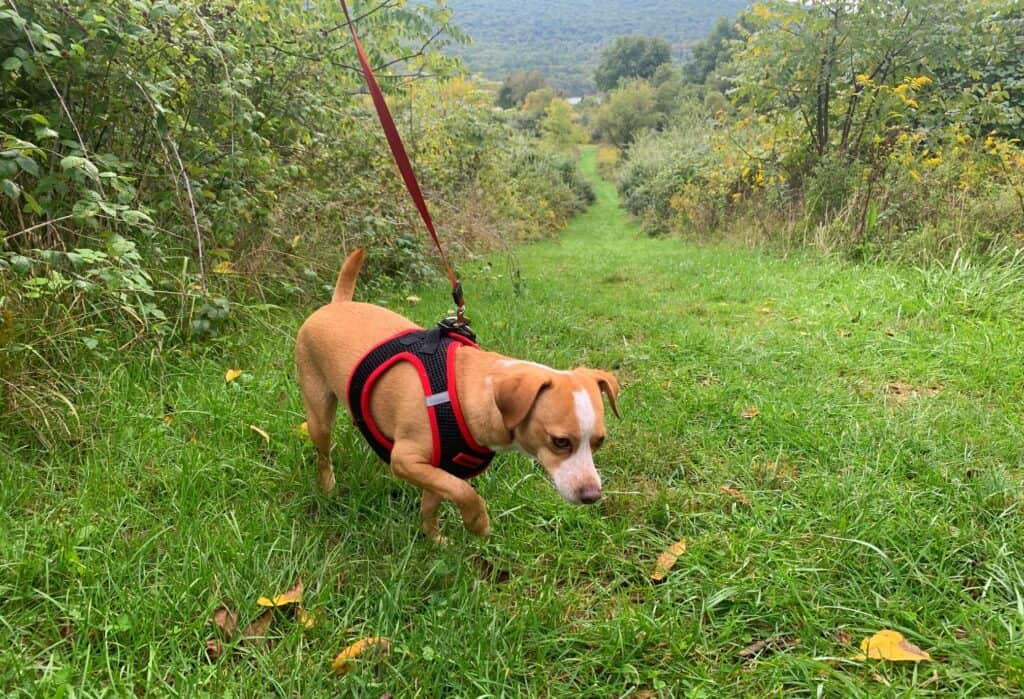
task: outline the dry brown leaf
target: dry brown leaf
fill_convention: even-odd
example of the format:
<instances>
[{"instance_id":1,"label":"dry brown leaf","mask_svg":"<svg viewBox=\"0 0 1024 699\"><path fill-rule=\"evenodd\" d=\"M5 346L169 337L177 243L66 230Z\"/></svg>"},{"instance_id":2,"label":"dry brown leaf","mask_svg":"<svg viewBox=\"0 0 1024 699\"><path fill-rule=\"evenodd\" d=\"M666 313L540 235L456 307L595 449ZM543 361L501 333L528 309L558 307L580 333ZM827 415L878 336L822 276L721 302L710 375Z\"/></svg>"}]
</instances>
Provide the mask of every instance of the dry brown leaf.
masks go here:
<instances>
[{"instance_id":1,"label":"dry brown leaf","mask_svg":"<svg viewBox=\"0 0 1024 699\"><path fill-rule=\"evenodd\" d=\"M352 665L351 661L359 657L367 650L375 647L379 647L381 652L386 656L390 650L390 641L383 637L368 637L359 640L349 646L336 656L331 666L332 670L339 675L343 675L352 669Z\"/></svg>"},{"instance_id":2,"label":"dry brown leaf","mask_svg":"<svg viewBox=\"0 0 1024 699\"><path fill-rule=\"evenodd\" d=\"M848 646L852 644L852 638L849 632L844 629L840 629L836 631L835 635L837 642L844 646Z\"/></svg>"},{"instance_id":3,"label":"dry brown leaf","mask_svg":"<svg viewBox=\"0 0 1024 699\"><path fill-rule=\"evenodd\" d=\"M744 505L750 505L751 503L748 497L743 492L738 489L724 485L723 484L720 488L722 492L726 493L739 502Z\"/></svg>"},{"instance_id":4,"label":"dry brown leaf","mask_svg":"<svg viewBox=\"0 0 1024 699\"><path fill-rule=\"evenodd\" d=\"M741 411L740 416L745 419L752 419L759 415L759 409L756 407L750 406L745 408Z\"/></svg>"},{"instance_id":5,"label":"dry brown leaf","mask_svg":"<svg viewBox=\"0 0 1024 699\"><path fill-rule=\"evenodd\" d=\"M249 425L250 430L254 431L262 437L269 446L270 443L270 436L266 431L254 424Z\"/></svg>"},{"instance_id":6,"label":"dry brown leaf","mask_svg":"<svg viewBox=\"0 0 1024 699\"><path fill-rule=\"evenodd\" d=\"M222 643L214 638L206 642L205 650L208 658L211 662L217 659L223 654L224 650Z\"/></svg>"},{"instance_id":7,"label":"dry brown leaf","mask_svg":"<svg viewBox=\"0 0 1024 699\"><path fill-rule=\"evenodd\" d=\"M777 636L766 639L755 641L739 652L740 658L749 659L759 656L763 651L772 652L781 651L799 645L801 638L786 636Z\"/></svg>"},{"instance_id":8,"label":"dry brown leaf","mask_svg":"<svg viewBox=\"0 0 1024 699\"><path fill-rule=\"evenodd\" d=\"M686 550L686 544L685 539L681 539L673 544L658 557L655 567L650 576L652 580L657 582L663 580L675 564L677 560Z\"/></svg>"},{"instance_id":9,"label":"dry brown leaf","mask_svg":"<svg viewBox=\"0 0 1024 699\"><path fill-rule=\"evenodd\" d=\"M268 608L261 615L242 631L241 638L247 638L261 637L266 635L273 617L273 608Z\"/></svg>"},{"instance_id":10,"label":"dry brown leaf","mask_svg":"<svg viewBox=\"0 0 1024 699\"><path fill-rule=\"evenodd\" d=\"M229 383L234 381L238 378L243 374L243 370L233 368L229 368L225 374L225 382Z\"/></svg>"},{"instance_id":11,"label":"dry brown leaf","mask_svg":"<svg viewBox=\"0 0 1024 699\"><path fill-rule=\"evenodd\" d=\"M213 620L215 624L228 640L232 640L238 625L238 616L236 612L225 606L221 606L216 609L213 614Z\"/></svg>"},{"instance_id":12,"label":"dry brown leaf","mask_svg":"<svg viewBox=\"0 0 1024 699\"><path fill-rule=\"evenodd\" d=\"M646 689L640 689L630 695L629 699L653 699L658 696L658 692L654 690Z\"/></svg>"},{"instance_id":13,"label":"dry brown leaf","mask_svg":"<svg viewBox=\"0 0 1024 699\"><path fill-rule=\"evenodd\" d=\"M290 590L284 593L277 595L272 599L265 597L258 598L257 605L264 607L280 607L300 603L302 599L304 587L300 577Z\"/></svg>"},{"instance_id":14,"label":"dry brown leaf","mask_svg":"<svg viewBox=\"0 0 1024 699\"><path fill-rule=\"evenodd\" d=\"M855 660L877 659L884 660L910 662L931 661L931 657L927 652L906 640L901 633L891 630L882 630L863 640L860 645L862 653L855 656Z\"/></svg>"}]
</instances>

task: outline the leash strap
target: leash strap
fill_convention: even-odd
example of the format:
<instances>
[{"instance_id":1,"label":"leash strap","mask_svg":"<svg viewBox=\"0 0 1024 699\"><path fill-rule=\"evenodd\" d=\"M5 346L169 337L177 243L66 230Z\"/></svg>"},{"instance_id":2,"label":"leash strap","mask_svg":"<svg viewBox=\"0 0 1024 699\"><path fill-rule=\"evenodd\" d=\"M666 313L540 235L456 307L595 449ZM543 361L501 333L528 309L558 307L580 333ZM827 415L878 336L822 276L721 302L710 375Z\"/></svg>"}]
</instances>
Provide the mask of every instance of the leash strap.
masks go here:
<instances>
[{"instance_id":1,"label":"leash strap","mask_svg":"<svg viewBox=\"0 0 1024 699\"><path fill-rule=\"evenodd\" d=\"M459 324L469 323L464 318L464 298L461 284L452 270L438 237L424 197L398 131L362 46L345 0L339 0L351 32L365 79L389 146L407 189L440 255L452 287L452 296L457 308Z\"/></svg>"}]
</instances>

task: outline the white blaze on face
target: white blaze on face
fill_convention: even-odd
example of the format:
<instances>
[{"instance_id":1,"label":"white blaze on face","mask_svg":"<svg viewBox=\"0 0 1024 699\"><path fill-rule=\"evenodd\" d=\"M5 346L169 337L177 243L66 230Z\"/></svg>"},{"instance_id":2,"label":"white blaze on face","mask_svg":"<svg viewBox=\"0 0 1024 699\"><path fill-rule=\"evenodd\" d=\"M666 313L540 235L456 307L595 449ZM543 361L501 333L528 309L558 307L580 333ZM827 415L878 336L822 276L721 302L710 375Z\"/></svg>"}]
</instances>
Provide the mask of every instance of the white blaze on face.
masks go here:
<instances>
[{"instance_id":1,"label":"white blaze on face","mask_svg":"<svg viewBox=\"0 0 1024 699\"><path fill-rule=\"evenodd\" d=\"M600 491L601 479L594 465L591 442L596 423L596 413L587 390L580 389L573 393L575 412L581 433L578 448L554 470L552 481L563 498L571 502L579 502L579 491L586 486Z\"/></svg>"}]
</instances>

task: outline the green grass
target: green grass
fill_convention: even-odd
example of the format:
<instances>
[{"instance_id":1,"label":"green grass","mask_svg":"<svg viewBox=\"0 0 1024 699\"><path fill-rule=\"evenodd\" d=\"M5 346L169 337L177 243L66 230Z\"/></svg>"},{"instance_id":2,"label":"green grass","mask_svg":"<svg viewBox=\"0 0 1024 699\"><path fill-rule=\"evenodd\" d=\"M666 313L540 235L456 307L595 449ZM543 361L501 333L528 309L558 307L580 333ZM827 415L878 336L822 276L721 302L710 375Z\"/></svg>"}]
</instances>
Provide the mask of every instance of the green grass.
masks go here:
<instances>
[{"instance_id":1,"label":"green grass","mask_svg":"<svg viewBox=\"0 0 1024 699\"><path fill-rule=\"evenodd\" d=\"M308 309L275 312L201 353L134 358L96 371L93 397L80 411L94 426L87 441L42 454L9 439L0 444L0 690L11 696L111 695L256 696L589 697L657 696L1021 696L1024 679L1024 526L1021 515L1024 382L1024 300L1019 270L958 267L922 270L851 265L810 256L781 259L751 251L642 237L618 207L612 186L597 182L598 202L555 240L518 249L514 276L507 258L461 263L473 325L488 348L561 367L583 364L615 370L623 383L623 421L611 424L608 446L598 455L607 495L596 507L573 507L561 501L538 468L519 456L502 456L477 483L491 510L493 535L486 543L466 535L449 507L442 522L452 544L439 548L418 535L418 493L386 474L343 417L336 428L338 487L330 497L316 491L312 448L293 433L303 419L291 367L292 336ZM216 606L230 603L247 622L256 615L256 597L283 591L301 574L318 624L305 632L284 617L274 623L268 649L242 646L212 664L203 652ZM858 641L881 628L897 628L936 659L920 666L854 662ZM368 634L392 638L394 653L335 678L328 663L347 644ZM446 286L438 280L414 307L395 294L390 303L425 324L445 312ZM681 537L689 548L662 584L647 578L658 553ZM752 660L739 655L750 643L779 637L787 640ZM247 372L228 385L223 372L234 365ZM720 490L723 485L741 490L749 505ZM249 424L269 432L268 446ZM582 163L593 174L592 151Z\"/></svg>"}]
</instances>

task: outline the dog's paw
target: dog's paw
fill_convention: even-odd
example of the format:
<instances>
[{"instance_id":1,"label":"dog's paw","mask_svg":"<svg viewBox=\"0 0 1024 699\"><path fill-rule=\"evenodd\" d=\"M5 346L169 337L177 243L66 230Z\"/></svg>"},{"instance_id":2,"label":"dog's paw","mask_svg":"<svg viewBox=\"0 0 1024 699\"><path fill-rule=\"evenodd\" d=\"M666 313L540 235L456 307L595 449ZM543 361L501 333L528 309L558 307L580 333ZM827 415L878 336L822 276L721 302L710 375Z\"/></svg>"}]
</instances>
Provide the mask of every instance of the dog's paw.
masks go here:
<instances>
[{"instance_id":1,"label":"dog's paw","mask_svg":"<svg viewBox=\"0 0 1024 699\"><path fill-rule=\"evenodd\" d=\"M476 535L485 538L490 536L490 527L489 518L485 510L478 515L478 516L471 520L464 520L464 524L467 530Z\"/></svg>"},{"instance_id":2,"label":"dog's paw","mask_svg":"<svg viewBox=\"0 0 1024 699\"><path fill-rule=\"evenodd\" d=\"M324 492L329 493L334 489L336 481L333 469L321 469L319 473L319 479L320 485Z\"/></svg>"}]
</instances>

